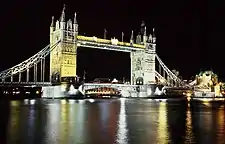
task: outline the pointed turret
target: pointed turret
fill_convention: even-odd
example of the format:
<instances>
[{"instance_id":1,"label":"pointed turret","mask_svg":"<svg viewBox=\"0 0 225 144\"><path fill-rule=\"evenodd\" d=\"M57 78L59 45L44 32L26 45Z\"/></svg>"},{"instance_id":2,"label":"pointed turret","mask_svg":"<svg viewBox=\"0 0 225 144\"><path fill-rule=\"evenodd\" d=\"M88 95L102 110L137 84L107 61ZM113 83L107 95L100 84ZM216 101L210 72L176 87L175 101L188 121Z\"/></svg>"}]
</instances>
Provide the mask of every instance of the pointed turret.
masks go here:
<instances>
[{"instance_id":1,"label":"pointed turret","mask_svg":"<svg viewBox=\"0 0 225 144\"><path fill-rule=\"evenodd\" d=\"M75 11L74 16L74 25L73 23L74 27L74 31L78 33L78 26L77 17L77 13Z\"/></svg>"},{"instance_id":2,"label":"pointed turret","mask_svg":"<svg viewBox=\"0 0 225 144\"><path fill-rule=\"evenodd\" d=\"M54 16L52 16L51 27L54 27Z\"/></svg>"},{"instance_id":3,"label":"pointed turret","mask_svg":"<svg viewBox=\"0 0 225 144\"><path fill-rule=\"evenodd\" d=\"M78 33L78 26L77 17L77 13L75 11L74 16L74 21L73 25L74 29L74 41L78 40L77 39Z\"/></svg>"},{"instance_id":4,"label":"pointed turret","mask_svg":"<svg viewBox=\"0 0 225 144\"><path fill-rule=\"evenodd\" d=\"M55 29L54 20L54 16L52 16L52 21L50 27L50 33L53 33Z\"/></svg>"},{"instance_id":5,"label":"pointed turret","mask_svg":"<svg viewBox=\"0 0 225 144\"><path fill-rule=\"evenodd\" d=\"M67 22L67 30L71 30L72 28L72 20L70 18Z\"/></svg>"},{"instance_id":6,"label":"pointed turret","mask_svg":"<svg viewBox=\"0 0 225 144\"><path fill-rule=\"evenodd\" d=\"M142 38L141 33L140 31L136 37L136 44L142 44Z\"/></svg>"},{"instance_id":7,"label":"pointed turret","mask_svg":"<svg viewBox=\"0 0 225 144\"><path fill-rule=\"evenodd\" d=\"M50 27L50 44L54 43L53 42L53 33L55 29L54 24L54 16L52 16L52 21Z\"/></svg>"},{"instance_id":8,"label":"pointed turret","mask_svg":"<svg viewBox=\"0 0 225 144\"><path fill-rule=\"evenodd\" d=\"M152 43L152 34L150 34L148 38L148 42L151 43Z\"/></svg>"},{"instance_id":9,"label":"pointed turret","mask_svg":"<svg viewBox=\"0 0 225 144\"><path fill-rule=\"evenodd\" d=\"M60 29L59 22L57 19L55 29L58 30Z\"/></svg>"},{"instance_id":10,"label":"pointed turret","mask_svg":"<svg viewBox=\"0 0 225 144\"><path fill-rule=\"evenodd\" d=\"M64 5L60 19L60 29L65 29L66 27L65 13L65 3Z\"/></svg>"},{"instance_id":11,"label":"pointed turret","mask_svg":"<svg viewBox=\"0 0 225 144\"><path fill-rule=\"evenodd\" d=\"M62 12L60 19L60 22L65 22L65 4L64 4Z\"/></svg>"},{"instance_id":12,"label":"pointed turret","mask_svg":"<svg viewBox=\"0 0 225 144\"><path fill-rule=\"evenodd\" d=\"M154 40L151 42L155 44L156 43L156 39L155 28L153 28L153 32L152 39Z\"/></svg>"},{"instance_id":13,"label":"pointed turret","mask_svg":"<svg viewBox=\"0 0 225 144\"><path fill-rule=\"evenodd\" d=\"M140 35L144 35L145 27L145 22L143 20L140 27Z\"/></svg>"},{"instance_id":14,"label":"pointed turret","mask_svg":"<svg viewBox=\"0 0 225 144\"><path fill-rule=\"evenodd\" d=\"M104 39L108 38L107 37L107 31L105 27L104 32Z\"/></svg>"},{"instance_id":15,"label":"pointed turret","mask_svg":"<svg viewBox=\"0 0 225 144\"><path fill-rule=\"evenodd\" d=\"M75 11L74 18L74 24L77 24L77 15Z\"/></svg>"},{"instance_id":16,"label":"pointed turret","mask_svg":"<svg viewBox=\"0 0 225 144\"><path fill-rule=\"evenodd\" d=\"M147 35L147 29L145 25L144 30L143 39L143 43L146 44L148 38Z\"/></svg>"},{"instance_id":17,"label":"pointed turret","mask_svg":"<svg viewBox=\"0 0 225 144\"><path fill-rule=\"evenodd\" d=\"M133 33L133 29L131 33L130 43L133 44L134 42Z\"/></svg>"},{"instance_id":18,"label":"pointed turret","mask_svg":"<svg viewBox=\"0 0 225 144\"><path fill-rule=\"evenodd\" d=\"M66 28L65 12L65 4L64 4L61 16L59 22L60 20L60 37L61 41L64 41L65 40L66 32L65 30Z\"/></svg>"},{"instance_id":19,"label":"pointed turret","mask_svg":"<svg viewBox=\"0 0 225 144\"><path fill-rule=\"evenodd\" d=\"M147 29L145 25L144 30L144 36L147 36Z\"/></svg>"},{"instance_id":20,"label":"pointed turret","mask_svg":"<svg viewBox=\"0 0 225 144\"><path fill-rule=\"evenodd\" d=\"M153 37L156 37L155 32L155 28L153 28Z\"/></svg>"}]
</instances>

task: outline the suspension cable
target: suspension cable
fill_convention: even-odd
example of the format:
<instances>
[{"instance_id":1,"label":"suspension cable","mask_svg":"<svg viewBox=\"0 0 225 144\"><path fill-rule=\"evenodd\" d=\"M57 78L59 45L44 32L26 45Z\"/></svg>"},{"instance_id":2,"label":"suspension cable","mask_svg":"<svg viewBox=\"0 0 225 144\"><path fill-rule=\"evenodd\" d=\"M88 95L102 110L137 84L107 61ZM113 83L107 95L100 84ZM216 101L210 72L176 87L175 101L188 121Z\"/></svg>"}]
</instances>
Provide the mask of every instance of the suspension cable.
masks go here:
<instances>
[{"instance_id":1,"label":"suspension cable","mask_svg":"<svg viewBox=\"0 0 225 144\"><path fill-rule=\"evenodd\" d=\"M157 78L162 80L165 79L165 78L156 71L155 70L155 74Z\"/></svg>"},{"instance_id":2,"label":"suspension cable","mask_svg":"<svg viewBox=\"0 0 225 144\"><path fill-rule=\"evenodd\" d=\"M167 74L175 81L181 83L179 84L183 84L182 80L177 77L173 72L171 72L161 60L157 54L156 53L156 57L160 64L163 68L164 72L165 70Z\"/></svg>"},{"instance_id":3,"label":"suspension cable","mask_svg":"<svg viewBox=\"0 0 225 144\"><path fill-rule=\"evenodd\" d=\"M1 72L0 73L0 79L7 78L13 75L15 75L19 73L23 72L27 69L31 68L34 64L35 62L36 64L40 62L41 60L42 59L49 55L52 50L56 48L55 47L59 44L60 40L58 41L54 44L54 45L50 47L50 44L48 45L40 51L28 59L24 61L19 64L16 65L11 68L5 70Z\"/></svg>"},{"instance_id":4,"label":"suspension cable","mask_svg":"<svg viewBox=\"0 0 225 144\"><path fill-rule=\"evenodd\" d=\"M186 84L172 72L170 71L162 61L156 53L156 57L162 67L163 67L164 71L166 71L166 72L173 80L178 82L182 85L190 88L193 87L189 84Z\"/></svg>"}]
</instances>

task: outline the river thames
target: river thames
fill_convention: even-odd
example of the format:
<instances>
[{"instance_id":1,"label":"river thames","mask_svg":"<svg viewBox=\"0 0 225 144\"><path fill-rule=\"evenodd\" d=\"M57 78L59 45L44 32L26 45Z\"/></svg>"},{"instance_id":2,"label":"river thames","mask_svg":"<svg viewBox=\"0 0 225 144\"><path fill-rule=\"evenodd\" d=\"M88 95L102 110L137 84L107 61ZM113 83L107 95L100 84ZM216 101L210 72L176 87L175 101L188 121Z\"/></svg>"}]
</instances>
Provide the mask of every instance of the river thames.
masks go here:
<instances>
[{"instance_id":1,"label":"river thames","mask_svg":"<svg viewBox=\"0 0 225 144\"><path fill-rule=\"evenodd\" d=\"M152 102L148 100L121 99L109 100L81 100L77 101L73 100L40 100L1 102L1 143L16 144L118 144L165 144L169 143L176 144L180 144L184 143L188 144L192 143L213 144L225 144L225 109L224 105L213 105L206 103L199 105L195 105L191 108L189 104L186 105L177 103L156 102Z\"/></svg>"}]
</instances>

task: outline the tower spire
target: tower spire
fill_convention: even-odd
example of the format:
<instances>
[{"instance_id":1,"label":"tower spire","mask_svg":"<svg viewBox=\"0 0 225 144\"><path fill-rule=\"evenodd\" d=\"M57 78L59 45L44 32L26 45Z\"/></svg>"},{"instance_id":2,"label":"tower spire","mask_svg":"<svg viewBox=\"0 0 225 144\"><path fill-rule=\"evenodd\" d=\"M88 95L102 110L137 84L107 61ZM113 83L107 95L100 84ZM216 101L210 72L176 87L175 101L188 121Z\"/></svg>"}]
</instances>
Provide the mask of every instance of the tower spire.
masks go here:
<instances>
[{"instance_id":1,"label":"tower spire","mask_svg":"<svg viewBox=\"0 0 225 144\"><path fill-rule=\"evenodd\" d=\"M74 23L73 24L74 30L75 34L74 32L75 40L78 34L78 26L77 17L77 13L75 11L74 16Z\"/></svg>"},{"instance_id":2,"label":"tower spire","mask_svg":"<svg viewBox=\"0 0 225 144\"><path fill-rule=\"evenodd\" d=\"M74 18L74 24L77 24L77 13L75 11Z\"/></svg>"},{"instance_id":3,"label":"tower spire","mask_svg":"<svg viewBox=\"0 0 225 144\"><path fill-rule=\"evenodd\" d=\"M148 42L152 43L152 34L150 33L148 40Z\"/></svg>"},{"instance_id":4,"label":"tower spire","mask_svg":"<svg viewBox=\"0 0 225 144\"><path fill-rule=\"evenodd\" d=\"M130 43L134 44L132 43L134 43L133 38L133 29L131 33Z\"/></svg>"},{"instance_id":5,"label":"tower spire","mask_svg":"<svg viewBox=\"0 0 225 144\"><path fill-rule=\"evenodd\" d=\"M107 31L105 27L104 32L104 39L108 38L107 37Z\"/></svg>"},{"instance_id":6,"label":"tower spire","mask_svg":"<svg viewBox=\"0 0 225 144\"><path fill-rule=\"evenodd\" d=\"M147 29L145 25L144 30L144 36L147 36Z\"/></svg>"},{"instance_id":7,"label":"tower spire","mask_svg":"<svg viewBox=\"0 0 225 144\"><path fill-rule=\"evenodd\" d=\"M123 43L124 32L122 32L122 41Z\"/></svg>"},{"instance_id":8,"label":"tower spire","mask_svg":"<svg viewBox=\"0 0 225 144\"><path fill-rule=\"evenodd\" d=\"M51 28L52 27L54 27L54 16L52 16Z\"/></svg>"},{"instance_id":9,"label":"tower spire","mask_svg":"<svg viewBox=\"0 0 225 144\"><path fill-rule=\"evenodd\" d=\"M143 40L143 44L146 44L148 38L147 35L147 29L145 25L144 29Z\"/></svg>"},{"instance_id":10,"label":"tower spire","mask_svg":"<svg viewBox=\"0 0 225 144\"><path fill-rule=\"evenodd\" d=\"M145 22L143 20L140 27L140 33L143 37L144 34L145 28Z\"/></svg>"},{"instance_id":11,"label":"tower spire","mask_svg":"<svg viewBox=\"0 0 225 144\"><path fill-rule=\"evenodd\" d=\"M153 32L152 36L153 34L152 39L152 43L154 43L155 45L156 41L155 28L153 28Z\"/></svg>"},{"instance_id":12,"label":"tower spire","mask_svg":"<svg viewBox=\"0 0 225 144\"><path fill-rule=\"evenodd\" d=\"M61 16L60 21L61 22L65 22L65 4L64 4Z\"/></svg>"}]
</instances>

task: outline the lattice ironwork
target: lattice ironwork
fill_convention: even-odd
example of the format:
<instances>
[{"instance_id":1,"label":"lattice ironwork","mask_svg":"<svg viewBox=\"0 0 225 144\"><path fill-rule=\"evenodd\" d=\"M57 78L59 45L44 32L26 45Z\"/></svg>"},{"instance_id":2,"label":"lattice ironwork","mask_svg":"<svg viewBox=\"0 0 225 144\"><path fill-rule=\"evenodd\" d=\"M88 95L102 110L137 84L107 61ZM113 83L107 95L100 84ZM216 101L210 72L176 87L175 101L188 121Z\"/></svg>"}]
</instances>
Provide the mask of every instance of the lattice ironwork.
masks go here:
<instances>
[{"instance_id":1,"label":"lattice ironwork","mask_svg":"<svg viewBox=\"0 0 225 144\"><path fill-rule=\"evenodd\" d=\"M172 80L182 85L185 85L183 81L179 78L171 71L167 68L167 67L162 61L156 53L156 57L159 63L162 67L163 69Z\"/></svg>"},{"instance_id":2,"label":"lattice ironwork","mask_svg":"<svg viewBox=\"0 0 225 144\"><path fill-rule=\"evenodd\" d=\"M40 51L28 59L15 66L12 66L14 67L8 69L1 72L0 73L0 79L4 79L9 77L13 77L11 76L16 75L25 71L28 69L29 69L35 66L43 59L50 54L51 51L58 45L60 41L57 41L50 49L50 44L48 45Z\"/></svg>"}]
</instances>

